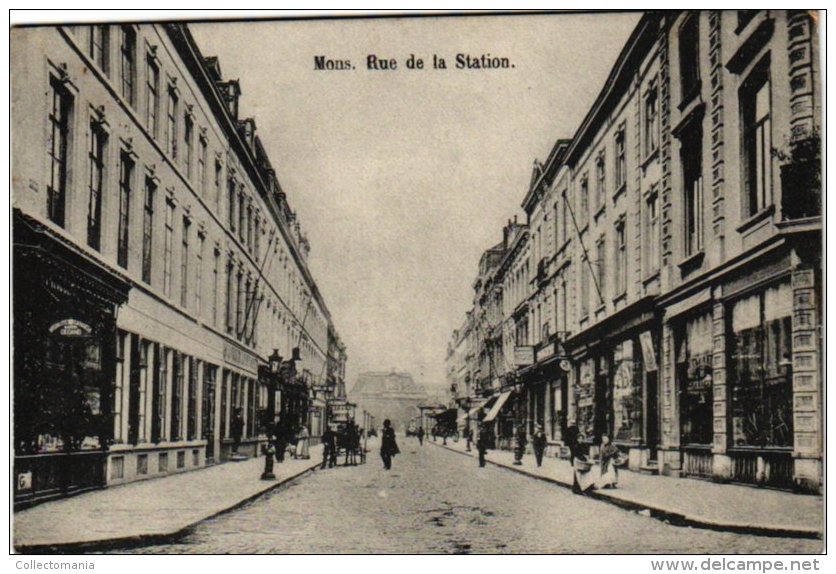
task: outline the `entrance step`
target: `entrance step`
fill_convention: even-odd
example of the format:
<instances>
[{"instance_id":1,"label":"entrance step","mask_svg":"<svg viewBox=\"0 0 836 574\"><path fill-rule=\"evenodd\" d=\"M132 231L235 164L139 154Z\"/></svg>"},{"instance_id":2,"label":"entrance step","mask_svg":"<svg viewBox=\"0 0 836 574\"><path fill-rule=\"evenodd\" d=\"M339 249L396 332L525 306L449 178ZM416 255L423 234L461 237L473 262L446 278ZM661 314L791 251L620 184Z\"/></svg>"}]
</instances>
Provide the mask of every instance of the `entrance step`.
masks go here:
<instances>
[{"instance_id":1,"label":"entrance step","mask_svg":"<svg viewBox=\"0 0 836 574\"><path fill-rule=\"evenodd\" d=\"M240 462L244 461L249 460L250 457L246 456L248 455L239 454L232 454L229 458L230 463L231 462Z\"/></svg>"},{"instance_id":2,"label":"entrance step","mask_svg":"<svg viewBox=\"0 0 836 574\"><path fill-rule=\"evenodd\" d=\"M639 470L641 474L652 475L659 475L659 470L658 463L654 461L649 461L644 465L640 466Z\"/></svg>"}]
</instances>

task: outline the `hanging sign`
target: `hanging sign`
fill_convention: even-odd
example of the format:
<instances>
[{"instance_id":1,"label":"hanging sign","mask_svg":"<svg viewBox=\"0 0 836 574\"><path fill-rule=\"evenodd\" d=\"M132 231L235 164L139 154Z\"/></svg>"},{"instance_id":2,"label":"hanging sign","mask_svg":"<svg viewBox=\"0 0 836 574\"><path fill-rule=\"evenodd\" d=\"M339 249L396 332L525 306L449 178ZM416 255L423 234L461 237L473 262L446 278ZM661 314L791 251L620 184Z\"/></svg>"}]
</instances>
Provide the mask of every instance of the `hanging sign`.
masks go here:
<instances>
[{"instance_id":1,"label":"hanging sign","mask_svg":"<svg viewBox=\"0 0 836 574\"><path fill-rule=\"evenodd\" d=\"M653 372L657 370L657 366L655 352L650 331L645 331L640 334L639 338L642 350L644 360L645 370L647 372Z\"/></svg>"},{"instance_id":2,"label":"hanging sign","mask_svg":"<svg viewBox=\"0 0 836 574\"><path fill-rule=\"evenodd\" d=\"M62 336L74 337L89 336L92 332L92 328L85 323L74 319L67 319L57 322L49 327L49 332L55 334Z\"/></svg>"}]
</instances>

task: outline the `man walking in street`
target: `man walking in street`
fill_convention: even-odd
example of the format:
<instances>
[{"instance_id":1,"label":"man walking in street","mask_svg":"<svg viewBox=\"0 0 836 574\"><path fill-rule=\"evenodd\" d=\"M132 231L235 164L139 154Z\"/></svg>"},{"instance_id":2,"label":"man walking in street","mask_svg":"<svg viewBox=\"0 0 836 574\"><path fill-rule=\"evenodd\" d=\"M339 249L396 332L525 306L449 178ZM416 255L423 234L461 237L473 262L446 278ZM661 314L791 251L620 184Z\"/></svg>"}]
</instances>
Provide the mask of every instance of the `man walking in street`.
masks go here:
<instances>
[{"instance_id":1,"label":"man walking in street","mask_svg":"<svg viewBox=\"0 0 836 574\"><path fill-rule=\"evenodd\" d=\"M384 469L389 470L391 469L391 462L393 457L400 452L396 442L396 439L394 430L391 426L390 420L386 419L383 424L383 429L381 439L381 448L380 452L384 465Z\"/></svg>"},{"instance_id":2,"label":"man walking in street","mask_svg":"<svg viewBox=\"0 0 836 574\"><path fill-rule=\"evenodd\" d=\"M326 425L326 427L321 438L323 446L323 460L320 468L322 469L326 468L326 463L330 469L335 466L337 457L335 439L335 435L330 426Z\"/></svg>"},{"instance_id":3,"label":"man walking in street","mask_svg":"<svg viewBox=\"0 0 836 574\"><path fill-rule=\"evenodd\" d=\"M539 423L535 425L535 429L532 438L532 444L536 460L537 466L541 468L543 457L547 442L547 438L542 427Z\"/></svg>"},{"instance_id":4,"label":"man walking in street","mask_svg":"<svg viewBox=\"0 0 836 574\"><path fill-rule=\"evenodd\" d=\"M419 441L419 445L422 446L423 444L423 440L425 433L423 427L419 427L417 433L417 437Z\"/></svg>"}]
</instances>

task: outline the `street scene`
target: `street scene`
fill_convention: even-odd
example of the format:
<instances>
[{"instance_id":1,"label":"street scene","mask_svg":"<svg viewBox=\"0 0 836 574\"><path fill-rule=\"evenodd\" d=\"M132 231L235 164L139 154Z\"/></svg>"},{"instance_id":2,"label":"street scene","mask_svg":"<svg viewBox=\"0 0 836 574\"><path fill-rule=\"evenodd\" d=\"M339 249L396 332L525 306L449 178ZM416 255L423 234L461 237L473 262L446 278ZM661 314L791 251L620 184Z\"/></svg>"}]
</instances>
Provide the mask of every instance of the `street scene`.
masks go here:
<instances>
[{"instance_id":1,"label":"street scene","mask_svg":"<svg viewBox=\"0 0 836 574\"><path fill-rule=\"evenodd\" d=\"M35 554L814 554L824 552L825 438L821 18L811 10L672 10L643 12L379 14L374 17L114 21L23 23L11 27L12 446L12 552Z\"/></svg>"}]
</instances>

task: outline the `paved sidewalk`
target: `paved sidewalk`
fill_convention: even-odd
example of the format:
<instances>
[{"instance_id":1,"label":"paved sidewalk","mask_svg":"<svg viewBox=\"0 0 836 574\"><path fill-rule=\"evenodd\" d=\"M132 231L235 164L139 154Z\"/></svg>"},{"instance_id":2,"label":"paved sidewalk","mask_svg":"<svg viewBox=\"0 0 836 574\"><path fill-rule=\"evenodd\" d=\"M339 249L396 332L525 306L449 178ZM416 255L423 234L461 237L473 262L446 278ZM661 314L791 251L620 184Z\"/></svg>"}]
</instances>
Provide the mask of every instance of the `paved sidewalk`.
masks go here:
<instances>
[{"instance_id":1,"label":"paved sidewalk","mask_svg":"<svg viewBox=\"0 0 836 574\"><path fill-rule=\"evenodd\" d=\"M589 496L633 510L649 512L651 516L673 523L711 529L764 535L815 538L822 538L824 505L822 497L798 494L735 484L721 484L695 479L651 476L625 470L620 470L618 489L594 490ZM550 457L544 458L542 467L538 468L532 454L524 455L522 466L513 466L513 452L492 450L486 456L488 462L569 488L573 482L573 471L568 461ZM464 440L457 442L449 440L446 448L474 457L478 456L474 445L469 454ZM441 440L432 444L443 447Z\"/></svg>"},{"instance_id":2,"label":"paved sidewalk","mask_svg":"<svg viewBox=\"0 0 836 574\"><path fill-rule=\"evenodd\" d=\"M175 475L125 484L43 504L15 513L13 517L14 546L18 552L43 553L86 551L135 544L160 543L177 536L197 523L236 507L309 471L321 462L321 445L311 447L311 460L286 459L282 464L275 464L274 470L277 480L261 481L260 476L264 466L264 457L259 457L240 462L229 462Z\"/></svg>"}]
</instances>

